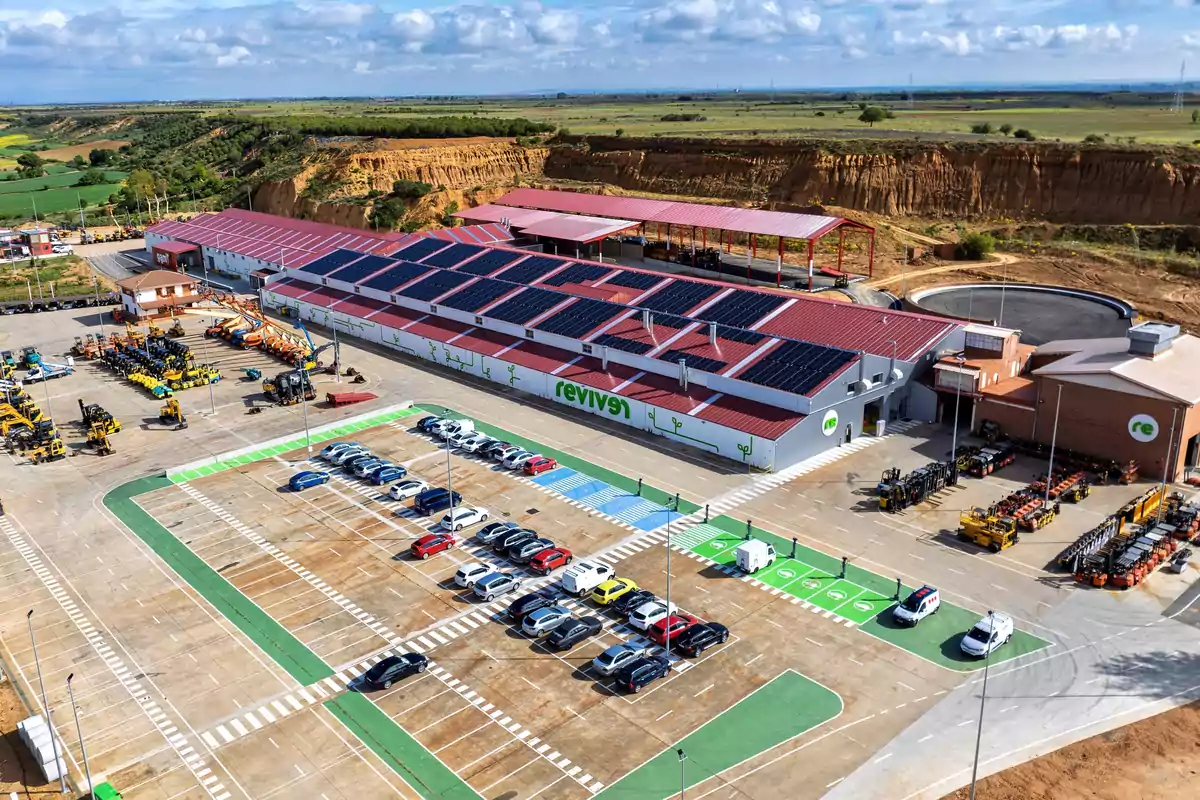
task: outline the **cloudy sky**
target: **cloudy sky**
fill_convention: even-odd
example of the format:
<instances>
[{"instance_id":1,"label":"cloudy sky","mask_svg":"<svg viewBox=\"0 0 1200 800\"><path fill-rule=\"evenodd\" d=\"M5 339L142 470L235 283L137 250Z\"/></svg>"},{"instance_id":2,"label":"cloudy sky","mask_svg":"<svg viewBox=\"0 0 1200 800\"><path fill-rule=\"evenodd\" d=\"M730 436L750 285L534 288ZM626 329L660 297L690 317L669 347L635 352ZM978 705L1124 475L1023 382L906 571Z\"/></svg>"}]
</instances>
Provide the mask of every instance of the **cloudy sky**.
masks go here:
<instances>
[{"instance_id":1,"label":"cloudy sky","mask_svg":"<svg viewBox=\"0 0 1200 800\"><path fill-rule=\"evenodd\" d=\"M1200 77L1200 0L494 0L419 0L254 2L245 0L0 0L0 103L336 95L479 94L528 91L754 87L769 85L809 88L907 84L909 72L918 86L970 82L1129 81L1173 79L1181 60L1190 54Z\"/></svg>"}]
</instances>

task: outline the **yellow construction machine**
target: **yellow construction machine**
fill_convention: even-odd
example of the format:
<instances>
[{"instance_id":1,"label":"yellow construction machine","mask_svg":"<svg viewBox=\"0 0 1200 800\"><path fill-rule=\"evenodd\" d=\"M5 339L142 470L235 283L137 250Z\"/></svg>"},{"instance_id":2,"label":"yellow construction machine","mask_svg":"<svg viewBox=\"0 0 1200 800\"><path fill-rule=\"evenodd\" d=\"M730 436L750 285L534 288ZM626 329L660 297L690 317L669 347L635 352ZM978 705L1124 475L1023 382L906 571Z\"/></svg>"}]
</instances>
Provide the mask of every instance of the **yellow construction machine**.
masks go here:
<instances>
[{"instance_id":1,"label":"yellow construction machine","mask_svg":"<svg viewBox=\"0 0 1200 800\"><path fill-rule=\"evenodd\" d=\"M182 412L180 404L178 400L170 397L160 409L160 421L164 424L175 424L175 430L184 429L188 427L188 423Z\"/></svg>"},{"instance_id":2,"label":"yellow construction machine","mask_svg":"<svg viewBox=\"0 0 1200 800\"><path fill-rule=\"evenodd\" d=\"M113 453L114 449L109 439L108 433L105 428L104 423L98 422L92 424L87 436L87 442L95 451L98 456L105 456Z\"/></svg>"},{"instance_id":3,"label":"yellow construction machine","mask_svg":"<svg viewBox=\"0 0 1200 800\"><path fill-rule=\"evenodd\" d=\"M61 438L54 436L26 451L26 454L34 464L58 459L66 456L66 450Z\"/></svg>"},{"instance_id":4,"label":"yellow construction machine","mask_svg":"<svg viewBox=\"0 0 1200 800\"><path fill-rule=\"evenodd\" d=\"M107 436L121 431L122 427L121 423L102 407L98 404L85 404L83 400L79 399L79 403L83 425L93 431L98 426Z\"/></svg>"},{"instance_id":5,"label":"yellow construction machine","mask_svg":"<svg viewBox=\"0 0 1200 800\"><path fill-rule=\"evenodd\" d=\"M976 507L960 515L960 526L957 533L960 540L967 541L986 548L992 552L999 552L1018 543L1020 539L1015 520L1010 517L997 517L987 509Z\"/></svg>"}]
</instances>

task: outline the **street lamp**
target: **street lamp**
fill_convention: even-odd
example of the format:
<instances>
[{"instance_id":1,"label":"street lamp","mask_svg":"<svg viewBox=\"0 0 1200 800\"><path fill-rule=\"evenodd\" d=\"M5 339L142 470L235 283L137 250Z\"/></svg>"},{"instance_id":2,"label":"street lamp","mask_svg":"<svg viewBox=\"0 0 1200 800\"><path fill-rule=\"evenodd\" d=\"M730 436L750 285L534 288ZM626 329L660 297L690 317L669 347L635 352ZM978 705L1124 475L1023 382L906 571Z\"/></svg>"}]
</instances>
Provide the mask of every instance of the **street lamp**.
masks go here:
<instances>
[{"instance_id":1,"label":"street lamp","mask_svg":"<svg viewBox=\"0 0 1200 800\"><path fill-rule=\"evenodd\" d=\"M687 756L682 748L676 750L680 766L681 774L681 783L680 800L684 800L684 795L686 788L686 783L685 764Z\"/></svg>"},{"instance_id":2,"label":"street lamp","mask_svg":"<svg viewBox=\"0 0 1200 800\"><path fill-rule=\"evenodd\" d=\"M1059 383L1058 388L1057 397L1051 446L1049 454L1048 470L1046 478L1046 488L1044 506L1049 509L1050 497L1050 488L1053 481L1052 473L1054 456L1056 444L1057 431L1063 384Z\"/></svg>"},{"instance_id":3,"label":"street lamp","mask_svg":"<svg viewBox=\"0 0 1200 800\"><path fill-rule=\"evenodd\" d=\"M671 518L672 510L668 509L667 514L665 547L666 546L666 607L665 638L665 652L669 657L671 646L670 625L673 612L671 606L671 554L672 550L671 543ZM674 511L678 510L679 496L677 492L675 500Z\"/></svg>"},{"instance_id":4,"label":"street lamp","mask_svg":"<svg viewBox=\"0 0 1200 800\"><path fill-rule=\"evenodd\" d=\"M77 729L77 735L79 740L84 768L86 778L89 792L93 800L95 800L94 787L90 773L90 768L86 752L78 711L73 698L73 691L72 686L73 672L67 676L66 682L70 703L72 708Z\"/></svg>"},{"instance_id":5,"label":"street lamp","mask_svg":"<svg viewBox=\"0 0 1200 800\"><path fill-rule=\"evenodd\" d=\"M959 410L962 388L963 365L965 362L965 357L960 354L955 357L959 370L956 374L955 384L956 390L955 411L952 426L952 443L951 460L957 464L957 434L959 414Z\"/></svg>"},{"instance_id":6,"label":"street lamp","mask_svg":"<svg viewBox=\"0 0 1200 800\"><path fill-rule=\"evenodd\" d=\"M60 763L58 748L58 737L53 724L50 706L47 699L36 646L36 639L32 624L33 608L27 612L27 620L35 662L35 666L42 697L43 708L45 709L47 725L51 735L52 749L55 765L59 772L61 794L67 794L67 787L65 773L65 760Z\"/></svg>"},{"instance_id":7,"label":"street lamp","mask_svg":"<svg viewBox=\"0 0 1200 800\"><path fill-rule=\"evenodd\" d=\"M986 646L984 675L980 703L980 712L978 724L969 800L976 800L976 787L980 748L984 716L988 675L988 668L990 661L990 654L993 648L993 640L996 636L995 627L995 611L989 609L988 613L989 627L989 638Z\"/></svg>"}]
</instances>

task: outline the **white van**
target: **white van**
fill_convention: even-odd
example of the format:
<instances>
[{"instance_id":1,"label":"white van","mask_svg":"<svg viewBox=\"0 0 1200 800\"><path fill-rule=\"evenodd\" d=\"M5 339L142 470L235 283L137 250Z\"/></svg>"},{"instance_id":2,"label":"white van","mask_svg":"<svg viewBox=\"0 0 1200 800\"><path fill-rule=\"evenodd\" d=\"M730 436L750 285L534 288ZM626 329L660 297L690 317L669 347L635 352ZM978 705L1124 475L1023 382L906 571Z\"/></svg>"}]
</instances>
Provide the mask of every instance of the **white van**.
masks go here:
<instances>
[{"instance_id":1,"label":"white van","mask_svg":"<svg viewBox=\"0 0 1200 800\"><path fill-rule=\"evenodd\" d=\"M940 593L936 588L926 585L911 593L904 601L893 608L893 620L899 625L909 627L917 625L922 619L935 613L940 607Z\"/></svg>"},{"instance_id":2,"label":"white van","mask_svg":"<svg viewBox=\"0 0 1200 800\"><path fill-rule=\"evenodd\" d=\"M763 568L768 567L776 560L777 554L773 546L769 543L756 539L752 539L739 544L735 551L736 563L739 569L747 573L753 573Z\"/></svg>"},{"instance_id":3,"label":"white van","mask_svg":"<svg viewBox=\"0 0 1200 800\"><path fill-rule=\"evenodd\" d=\"M589 593L602 583L614 577L616 572L610 565L582 562L569 567L563 574L561 580L563 587L568 593L578 596L582 596Z\"/></svg>"},{"instance_id":4,"label":"white van","mask_svg":"<svg viewBox=\"0 0 1200 800\"><path fill-rule=\"evenodd\" d=\"M467 419L450 420L438 428L437 427L436 432L439 437L443 439L448 439L461 433L474 432L475 428L474 421Z\"/></svg>"}]
</instances>

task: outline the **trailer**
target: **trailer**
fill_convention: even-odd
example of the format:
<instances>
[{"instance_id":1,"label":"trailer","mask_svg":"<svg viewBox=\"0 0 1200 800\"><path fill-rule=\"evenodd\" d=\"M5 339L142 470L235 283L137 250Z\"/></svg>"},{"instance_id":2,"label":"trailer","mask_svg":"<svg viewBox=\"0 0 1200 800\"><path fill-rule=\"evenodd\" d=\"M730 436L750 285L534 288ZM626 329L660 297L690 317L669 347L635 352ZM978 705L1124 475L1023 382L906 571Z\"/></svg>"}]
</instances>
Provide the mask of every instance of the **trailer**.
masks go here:
<instances>
[{"instance_id":1,"label":"trailer","mask_svg":"<svg viewBox=\"0 0 1200 800\"><path fill-rule=\"evenodd\" d=\"M326 402L333 407L338 407L366 401L370 400L377 399L377 395L369 392L342 392L338 393L326 393Z\"/></svg>"}]
</instances>

